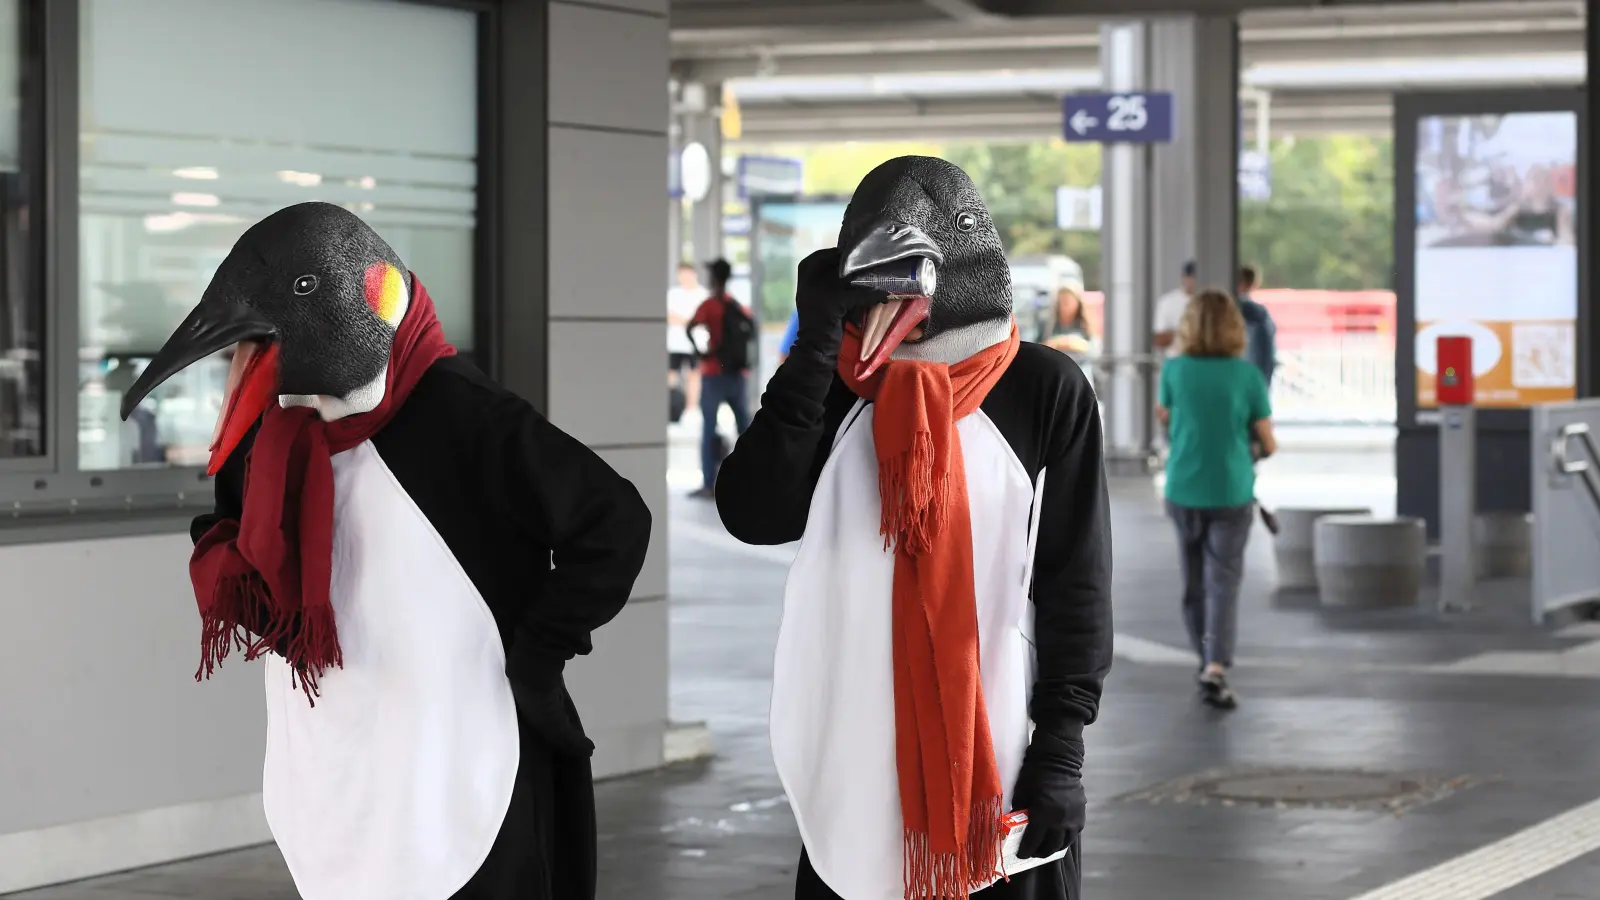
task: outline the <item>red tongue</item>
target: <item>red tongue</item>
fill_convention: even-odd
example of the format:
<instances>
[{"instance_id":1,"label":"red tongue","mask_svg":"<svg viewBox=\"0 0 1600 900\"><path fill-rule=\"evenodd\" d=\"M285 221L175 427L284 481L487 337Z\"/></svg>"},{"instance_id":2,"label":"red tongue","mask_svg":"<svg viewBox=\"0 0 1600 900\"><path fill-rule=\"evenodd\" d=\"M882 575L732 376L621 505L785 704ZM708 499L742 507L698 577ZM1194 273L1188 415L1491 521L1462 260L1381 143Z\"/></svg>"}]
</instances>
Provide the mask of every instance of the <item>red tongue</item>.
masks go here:
<instances>
[{"instance_id":1,"label":"red tongue","mask_svg":"<svg viewBox=\"0 0 1600 900\"><path fill-rule=\"evenodd\" d=\"M896 295L893 299L902 301L882 339L866 359L857 363L855 375L858 382L869 377L890 358L894 351L911 331L927 320L932 301L926 296L910 296Z\"/></svg>"},{"instance_id":2,"label":"red tongue","mask_svg":"<svg viewBox=\"0 0 1600 900\"><path fill-rule=\"evenodd\" d=\"M278 351L275 344L262 344L252 341L243 341L237 346L230 368L227 387L207 469L208 475L214 475L222 468L228 457L277 395L278 381Z\"/></svg>"}]
</instances>

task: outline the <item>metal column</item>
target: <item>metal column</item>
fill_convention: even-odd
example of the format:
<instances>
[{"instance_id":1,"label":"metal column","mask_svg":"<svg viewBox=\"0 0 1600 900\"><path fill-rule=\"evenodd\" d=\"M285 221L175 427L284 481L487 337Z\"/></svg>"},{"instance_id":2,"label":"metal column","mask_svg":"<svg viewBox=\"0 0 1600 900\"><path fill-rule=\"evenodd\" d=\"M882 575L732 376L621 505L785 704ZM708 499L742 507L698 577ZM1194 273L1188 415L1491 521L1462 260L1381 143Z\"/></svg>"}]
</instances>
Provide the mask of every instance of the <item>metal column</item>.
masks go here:
<instances>
[{"instance_id":1,"label":"metal column","mask_svg":"<svg viewBox=\"0 0 1600 900\"><path fill-rule=\"evenodd\" d=\"M1476 496L1476 425L1475 408L1471 405L1441 405L1439 439L1440 519L1440 584L1439 609L1444 612L1472 609L1476 580L1476 552L1474 529L1477 509Z\"/></svg>"},{"instance_id":2,"label":"metal column","mask_svg":"<svg viewBox=\"0 0 1600 900\"><path fill-rule=\"evenodd\" d=\"M703 270L704 265L722 255L722 214L723 210L722 137L720 111L711 100L705 100L702 110L684 113L684 147L691 143L698 143L705 147L710 157L712 174L709 190L704 198L692 204L689 217L690 236L694 262ZM704 85L702 96L706 98L720 97L721 85Z\"/></svg>"},{"instance_id":3,"label":"metal column","mask_svg":"<svg viewBox=\"0 0 1600 900\"><path fill-rule=\"evenodd\" d=\"M1149 281L1149 149L1139 144L1107 144L1102 149L1102 258L1106 343L1111 365L1096 386L1104 400L1107 464L1114 470L1143 470L1151 456L1152 381L1149 368L1137 362L1150 352L1152 290ZM1146 26L1136 21L1103 24L1101 34L1103 84L1108 91L1144 90Z\"/></svg>"}]
</instances>

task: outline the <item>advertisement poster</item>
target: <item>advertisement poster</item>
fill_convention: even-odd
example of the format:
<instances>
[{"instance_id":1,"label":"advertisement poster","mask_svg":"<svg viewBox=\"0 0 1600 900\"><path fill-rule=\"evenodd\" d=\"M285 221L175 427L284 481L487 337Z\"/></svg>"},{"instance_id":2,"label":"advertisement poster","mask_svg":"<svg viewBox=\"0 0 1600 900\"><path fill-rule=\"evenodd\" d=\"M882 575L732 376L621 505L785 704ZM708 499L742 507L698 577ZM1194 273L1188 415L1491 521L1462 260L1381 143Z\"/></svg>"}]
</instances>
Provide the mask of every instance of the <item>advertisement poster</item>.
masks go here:
<instances>
[{"instance_id":1,"label":"advertisement poster","mask_svg":"<svg viewBox=\"0 0 1600 900\"><path fill-rule=\"evenodd\" d=\"M1419 122L1416 168L1417 225L1415 256L1417 403L1420 408L1435 407L1436 340L1445 334L1472 337L1476 402L1481 407L1509 408L1574 399L1577 390L1576 333L1578 282L1576 184L1577 118L1569 111L1426 117Z\"/></svg>"}]
</instances>

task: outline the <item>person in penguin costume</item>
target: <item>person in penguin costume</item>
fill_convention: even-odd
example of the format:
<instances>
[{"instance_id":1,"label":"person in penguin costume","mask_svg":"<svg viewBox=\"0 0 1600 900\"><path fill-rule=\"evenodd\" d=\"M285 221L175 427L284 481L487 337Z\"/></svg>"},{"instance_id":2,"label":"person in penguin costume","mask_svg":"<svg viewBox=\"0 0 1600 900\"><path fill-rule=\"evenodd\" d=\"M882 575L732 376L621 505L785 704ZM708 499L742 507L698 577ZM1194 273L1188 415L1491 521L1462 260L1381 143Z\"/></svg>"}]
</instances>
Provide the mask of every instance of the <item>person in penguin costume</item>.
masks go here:
<instances>
[{"instance_id":1,"label":"person in penguin costume","mask_svg":"<svg viewBox=\"0 0 1600 900\"><path fill-rule=\"evenodd\" d=\"M775 658L770 727L775 762L803 839L796 900L1059 900L1080 897L1079 834L1085 821L1082 729L1094 721L1111 657L1111 533L1098 406L1085 376L1068 357L1043 345L1018 343L1007 264L997 231L973 182L953 163L905 156L885 163L866 175L847 207L836 248L812 254L798 268L799 339L767 386L759 413L723 466L715 490L720 517L732 536L751 544L801 543L787 582ZM919 292L874 289L907 269L918 272Z\"/></svg>"},{"instance_id":2,"label":"person in penguin costume","mask_svg":"<svg viewBox=\"0 0 1600 900\"><path fill-rule=\"evenodd\" d=\"M562 681L564 662L591 649L590 633L620 612L643 565L652 521L636 489L585 447L453 353L422 283L363 221L337 205L307 202L275 212L246 231L220 266L199 302L124 396L124 417L157 385L199 359L234 348L209 468L215 476L215 510L194 520L190 570L203 624L201 678L237 648L249 659L265 655L267 729L263 797L267 819L301 896L309 900L584 900L595 897L596 839L589 743Z\"/></svg>"}]
</instances>

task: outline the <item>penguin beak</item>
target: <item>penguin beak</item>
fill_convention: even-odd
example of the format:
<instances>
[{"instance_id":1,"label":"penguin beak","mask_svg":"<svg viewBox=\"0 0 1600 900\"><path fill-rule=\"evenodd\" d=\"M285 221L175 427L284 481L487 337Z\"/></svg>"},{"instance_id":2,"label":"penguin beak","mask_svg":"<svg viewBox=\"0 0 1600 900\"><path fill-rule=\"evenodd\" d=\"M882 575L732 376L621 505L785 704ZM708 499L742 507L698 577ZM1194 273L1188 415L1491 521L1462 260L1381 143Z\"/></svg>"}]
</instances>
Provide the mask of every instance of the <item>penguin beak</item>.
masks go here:
<instances>
[{"instance_id":1,"label":"penguin beak","mask_svg":"<svg viewBox=\"0 0 1600 900\"><path fill-rule=\"evenodd\" d=\"M856 379L866 379L890 359L894 351L930 314L933 273L944 257L935 242L920 229L900 221L882 220L868 228L863 238L841 255L841 277L855 285L886 290L890 296L886 301L868 310L862 328L861 353L856 368Z\"/></svg>"},{"instance_id":2,"label":"penguin beak","mask_svg":"<svg viewBox=\"0 0 1600 900\"><path fill-rule=\"evenodd\" d=\"M278 376L276 327L248 305L232 297L214 296L205 298L178 327L132 385L120 404L123 421L159 385L199 360L235 345L222 407L213 436L208 473L214 476L277 393Z\"/></svg>"}]
</instances>

